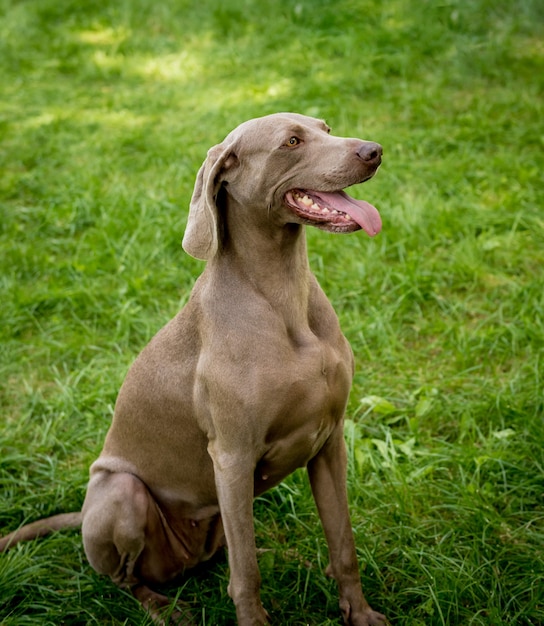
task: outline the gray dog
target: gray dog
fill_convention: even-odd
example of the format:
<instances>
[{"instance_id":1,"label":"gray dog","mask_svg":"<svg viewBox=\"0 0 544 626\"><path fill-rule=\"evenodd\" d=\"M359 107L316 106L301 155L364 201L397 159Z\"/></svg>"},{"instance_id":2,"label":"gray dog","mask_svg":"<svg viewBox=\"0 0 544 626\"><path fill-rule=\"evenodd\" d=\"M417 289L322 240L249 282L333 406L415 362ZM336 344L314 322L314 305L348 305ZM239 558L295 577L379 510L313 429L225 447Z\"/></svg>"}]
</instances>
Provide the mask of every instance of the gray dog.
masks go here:
<instances>
[{"instance_id":1,"label":"gray dog","mask_svg":"<svg viewBox=\"0 0 544 626\"><path fill-rule=\"evenodd\" d=\"M113 420L102 453L90 469L91 477L82 511L36 522L0 540L0 548L64 527L82 524L84 547L92 567L128 589L157 617L169 600L150 587L171 580L211 556L226 543L230 569L229 593L235 604L239 626L268 624L268 615L261 603L253 520L253 498L274 486L298 467L306 466L331 555L328 572L337 580L344 623L353 626L384 625L387 619L370 608L362 593L346 495L346 454L343 433L344 413L353 374L353 356L334 311L308 266L304 224L340 234L362 229L372 237L381 230L381 218L373 205L351 198L342 189L372 178L381 162L382 147L374 142L331 136L326 123L300 114L281 113L247 121L230 133L222 143L210 149L196 180L183 246L190 255L208 261L184 309L155 336L133 364L120 391Z\"/></svg>"}]
</instances>

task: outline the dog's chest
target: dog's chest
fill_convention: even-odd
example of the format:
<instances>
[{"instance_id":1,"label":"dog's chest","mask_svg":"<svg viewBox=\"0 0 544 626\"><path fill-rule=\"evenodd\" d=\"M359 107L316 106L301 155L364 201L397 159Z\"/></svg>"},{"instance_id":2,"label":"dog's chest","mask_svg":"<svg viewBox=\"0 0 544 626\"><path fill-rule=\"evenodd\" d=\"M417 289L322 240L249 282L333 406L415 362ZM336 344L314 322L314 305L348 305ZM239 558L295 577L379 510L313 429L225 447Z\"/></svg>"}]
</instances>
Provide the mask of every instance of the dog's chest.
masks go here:
<instances>
[{"instance_id":1,"label":"dog's chest","mask_svg":"<svg viewBox=\"0 0 544 626\"><path fill-rule=\"evenodd\" d=\"M283 382L266 396L269 403L275 398L275 407L263 407L264 413L268 415L263 445L265 451L257 465L255 476L256 492L263 491L281 480L295 469L305 465L317 454L343 416L351 383L351 365L349 347L342 344L335 346L321 342L296 350L290 361L284 363Z\"/></svg>"},{"instance_id":2,"label":"dog's chest","mask_svg":"<svg viewBox=\"0 0 544 626\"><path fill-rule=\"evenodd\" d=\"M343 416L351 384L353 363L351 350L339 327L338 320L332 308L315 283L313 295L308 305L288 315L262 299L246 298L243 303L227 304L220 308L205 307L209 316L196 373L196 409L199 423L210 438L218 440L223 436L229 437L229 446L237 445L257 451L256 482L262 481L262 489L278 482L296 468L305 465L319 450ZM232 433L236 433L236 443L230 441ZM228 418L228 432L223 425Z\"/></svg>"}]
</instances>

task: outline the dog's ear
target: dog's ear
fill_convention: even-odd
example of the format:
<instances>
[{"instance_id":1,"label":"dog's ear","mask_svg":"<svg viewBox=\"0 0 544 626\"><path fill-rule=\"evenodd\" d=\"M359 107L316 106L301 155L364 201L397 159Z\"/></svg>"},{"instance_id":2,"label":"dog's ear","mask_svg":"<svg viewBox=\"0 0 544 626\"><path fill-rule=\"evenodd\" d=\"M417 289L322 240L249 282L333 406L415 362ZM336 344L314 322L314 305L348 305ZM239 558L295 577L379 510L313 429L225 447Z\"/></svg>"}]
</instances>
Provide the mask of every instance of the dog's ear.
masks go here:
<instances>
[{"instance_id":1,"label":"dog's ear","mask_svg":"<svg viewBox=\"0 0 544 626\"><path fill-rule=\"evenodd\" d=\"M182 243L184 250L193 257L203 260L208 260L215 255L219 247L219 210L217 204L217 198L225 172L233 166L237 161L232 145L218 144L209 150L206 159L198 172L191 201L187 224Z\"/></svg>"}]
</instances>

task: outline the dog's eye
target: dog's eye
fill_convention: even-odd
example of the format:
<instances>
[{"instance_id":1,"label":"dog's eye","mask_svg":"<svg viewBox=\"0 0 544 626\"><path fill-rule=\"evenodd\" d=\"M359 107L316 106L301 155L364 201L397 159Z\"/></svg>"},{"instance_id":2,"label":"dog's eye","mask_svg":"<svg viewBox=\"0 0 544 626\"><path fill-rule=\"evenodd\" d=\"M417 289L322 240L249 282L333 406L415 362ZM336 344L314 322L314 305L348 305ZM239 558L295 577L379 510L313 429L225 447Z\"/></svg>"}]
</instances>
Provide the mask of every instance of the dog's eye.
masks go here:
<instances>
[{"instance_id":1,"label":"dog's eye","mask_svg":"<svg viewBox=\"0 0 544 626\"><path fill-rule=\"evenodd\" d=\"M293 136L288 140L287 145L290 146L295 146L301 143L299 139L295 136Z\"/></svg>"}]
</instances>

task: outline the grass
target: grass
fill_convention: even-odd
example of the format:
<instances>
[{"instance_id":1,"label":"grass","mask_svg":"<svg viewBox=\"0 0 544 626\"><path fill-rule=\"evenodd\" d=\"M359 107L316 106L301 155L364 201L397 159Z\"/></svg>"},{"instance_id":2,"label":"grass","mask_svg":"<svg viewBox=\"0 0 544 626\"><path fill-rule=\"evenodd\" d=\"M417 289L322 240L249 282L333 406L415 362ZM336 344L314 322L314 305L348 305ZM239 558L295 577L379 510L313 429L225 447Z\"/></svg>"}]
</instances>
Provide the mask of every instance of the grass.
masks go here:
<instances>
[{"instance_id":1,"label":"grass","mask_svg":"<svg viewBox=\"0 0 544 626\"><path fill-rule=\"evenodd\" d=\"M375 241L358 234L341 238L308 229L311 265L334 305L356 355L357 371L346 422L350 500L364 586L369 600L397 626L544 624L544 282L543 151L544 13L538 0L343 1L129 1L95 3L2 0L0 26L0 169L0 340L0 490L0 530L6 533L26 521L82 506L89 465L101 449L117 392L128 366L147 341L184 303L203 264L183 254L180 244L195 174L208 148L244 119L280 110L292 110L326 118L335 133L377 140L384 145L385 161L377 177L357 191L379 207L385 226ZM93 572L85 560L78 532L68 532L18 547L0 557L0 622L6 626L30 624L151 624L133 599ZM323 574L327 552L304 473L300 471L254 504L265 602L276 624L338 624L337 593ZM193 603L206 625L233 623L226 563L221 560L185 581L179 595Z\"/></svg>"}]
</instances>

